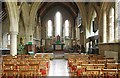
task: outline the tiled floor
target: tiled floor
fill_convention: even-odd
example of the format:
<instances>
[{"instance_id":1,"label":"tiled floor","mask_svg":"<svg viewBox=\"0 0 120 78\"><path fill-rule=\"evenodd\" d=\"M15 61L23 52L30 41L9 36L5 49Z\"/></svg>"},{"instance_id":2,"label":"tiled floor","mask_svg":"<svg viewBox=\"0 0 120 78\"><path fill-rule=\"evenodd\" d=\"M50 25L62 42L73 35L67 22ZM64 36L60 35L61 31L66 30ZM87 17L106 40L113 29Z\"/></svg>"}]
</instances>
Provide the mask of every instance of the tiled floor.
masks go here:
<instances>
[{"instance_id":1,"label":"tiled floor","mask_svg":"<svg viewBox=\"0 0 120 78\"><path fill-rule=\"evenodd\" d=\"M50 61L50 69L48 77L49 76L69 76L68 70L67 67L67 60L63 59L52 59L54 60Z\"/></svg>"}]
</instances>

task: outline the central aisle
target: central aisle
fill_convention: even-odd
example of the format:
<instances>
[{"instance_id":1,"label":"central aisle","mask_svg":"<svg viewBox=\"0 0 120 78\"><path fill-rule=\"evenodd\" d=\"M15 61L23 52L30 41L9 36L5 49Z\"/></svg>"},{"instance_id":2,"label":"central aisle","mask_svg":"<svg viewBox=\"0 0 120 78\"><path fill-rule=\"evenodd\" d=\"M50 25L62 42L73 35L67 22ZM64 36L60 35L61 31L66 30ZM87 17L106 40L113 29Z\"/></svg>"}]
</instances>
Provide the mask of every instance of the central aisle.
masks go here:
<instances>
[{"instance_id":1,"label":"central aisle","mask_svg":"<svg viewBox=\"0 0 120 78\"><path fill-rule=\"evenodd\" d=\"M50 68L48 76L69 76L68 70L67 67L67 60L63 59L52 59L54 60L50 61Z\"/></svg>"}]
</instances>

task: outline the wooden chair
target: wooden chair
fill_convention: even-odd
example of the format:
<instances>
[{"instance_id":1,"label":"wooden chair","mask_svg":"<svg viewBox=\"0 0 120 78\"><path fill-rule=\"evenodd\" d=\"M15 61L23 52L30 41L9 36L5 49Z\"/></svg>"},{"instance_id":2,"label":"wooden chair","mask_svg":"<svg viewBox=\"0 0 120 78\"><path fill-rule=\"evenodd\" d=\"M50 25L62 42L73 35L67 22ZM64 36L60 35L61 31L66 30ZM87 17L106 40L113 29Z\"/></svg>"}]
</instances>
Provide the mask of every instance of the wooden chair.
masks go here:
<instances>
[{"instance_id":1,"label":"wooden chair","mask_svg":"<svg viewBox=\"0 0 120 78\"><path fill-rule=\"evenodd\" d=\"M15 64L14 63L10 64L12 63L3 63L3 73L2 74L7 77L13 76L11 77L17 76L18 72L18 71Z\"/></svg>"},{"instance_id":2,"label":"wooden chair","mask_svg":"<svg viewBox=\"0 0 120 78\"><path fill-rule=\"evenodd\" d=\"M118 69L118 63L107 63L107 69Z\"/></svg>"},{"instance_id":3,"label":"wooden chair","mask_svg":"<svg viewBox=\"0 0 120 78\"><path fill-rule=\"evenodd\" d=\"M116 69L103 69L102 72L104 77L111 78L118 78L118 70Z\"/></svg>"},{"instance_id":4,"label":"wooden chair","mask_svg":"<svg viewBox=\"0 0 120 78\"><path fill-rule=\"evenodd\" d=\"M106 60L102 59L104 60L97 60L97 64L106 64Z\"/></svg>"},{"instance_id":5,"label":"wooden chair","mask_svg":"<svg viewBox=\"0 0 120 78\"><path fill-rule=\"evenodd\" d=\"M116 63L107 63L107 69L102 69L102 71L105 77L107 77L118 78L118 64Z\"/></svg>"},{"instance_id":6,"label":"wooden chair","mask_svg":"<svg viewBox=\"0 0 120 78\"><path fill-rule=\"evenodd\" d=\"M7 69L9 70L4 70L2 74L2 76L4 76L8 78L10 77L11 78L15 78L18 74L18 70L11 70Z\"/></svg>"},{"instance_id":7,"label":"wooden chair","mask_svg":"<svg viewBox=\"0 0 120 78\"><path fill-rule=\"evenodd\" d=\"M37 54L36 53L35 58L42 58L43 57L42 54Z\"/></svg>"},{"instance_id":8,"label":"wooden chair","mask_svg":"<svg viewBox=\"0 0 120 78\"><path fill-rule=\"evenodd\" d=\"M40 73L39 69L40 71L39 64L29 64L30 68L29 70L33 70L31 72L32 75L37 76L41 76L41 71Z\"/></svg>"},{"instance_id":9,"label":"wooden chair","mask_svg":"<svg viewBox=\"0 0 120 78\"><path fill-rule=\"evenodd\" d=\"M89 64L96 64L96 60L89 60L89 62L88 60Z\"/></svg>"},{"instance_id":10,"label":"wooden chair","mask_svg":"<svg viewBox=\"0 0 120 78\"><path fill-rule=\"evenodd\" d=\"M107 59L107 63L114 63L117 62L113 59Z\"/></svg>"},{"instance_id":11,"label":"wooden chair","mask_svg":"<svg viewBox=\"0 0 120 78\"><path fill-rule=\"evenodd\" d=\"M47 76L48 74L48 69L46 60L42 60L42 62L41 60L39 65L40 67L40 73L41 71L42 76Z\"/></svg>"}]
</instances>

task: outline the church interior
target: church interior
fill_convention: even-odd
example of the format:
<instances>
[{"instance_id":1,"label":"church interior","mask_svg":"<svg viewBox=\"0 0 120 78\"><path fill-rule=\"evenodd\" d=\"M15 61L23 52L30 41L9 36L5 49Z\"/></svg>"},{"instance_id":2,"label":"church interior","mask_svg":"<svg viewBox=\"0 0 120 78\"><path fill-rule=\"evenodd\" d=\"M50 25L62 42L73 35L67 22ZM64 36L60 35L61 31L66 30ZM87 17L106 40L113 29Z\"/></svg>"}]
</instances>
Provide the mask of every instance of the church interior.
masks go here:
<instances>
[{"instance_id":1,"label":"church interior","mask_svg":"<svg viewBox=\"0 0 120 78\"><path fill-rule=\"evenodd\" d=\"M0 77L3 78L29 78L27 77L33 78L57 76L75 77L98 78L120 78L120 1L118 0L115 2L104 2L105 0L102 2L84 2L84 0L77 1L71 0L68 2L60 2L49 0L52 2L48 2L44 0L33 2L28 2L25 0L22 2L15 0L15 2L11 0L6 0L0 3Z\"/></svg>"}]
</instances>

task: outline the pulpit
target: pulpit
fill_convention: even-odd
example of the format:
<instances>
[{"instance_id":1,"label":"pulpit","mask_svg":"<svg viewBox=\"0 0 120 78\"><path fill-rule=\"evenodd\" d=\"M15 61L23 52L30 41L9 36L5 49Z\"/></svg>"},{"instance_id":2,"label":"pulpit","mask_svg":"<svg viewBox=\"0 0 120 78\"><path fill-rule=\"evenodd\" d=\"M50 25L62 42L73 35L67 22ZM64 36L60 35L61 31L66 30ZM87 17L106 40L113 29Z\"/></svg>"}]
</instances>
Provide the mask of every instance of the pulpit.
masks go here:
<instances>
[{"instance_id":1,"label":"pulpit","mask_svg":"<svg viewBox=\"0 0 120 78\"><path fill-rule=\"evenodd\" d=\"M31 53L32 51L35 55L36 51L36 45L34 44L27 44L26 47L27 52L29 53L30 52Z\"/></svg>"}]
</instances>

